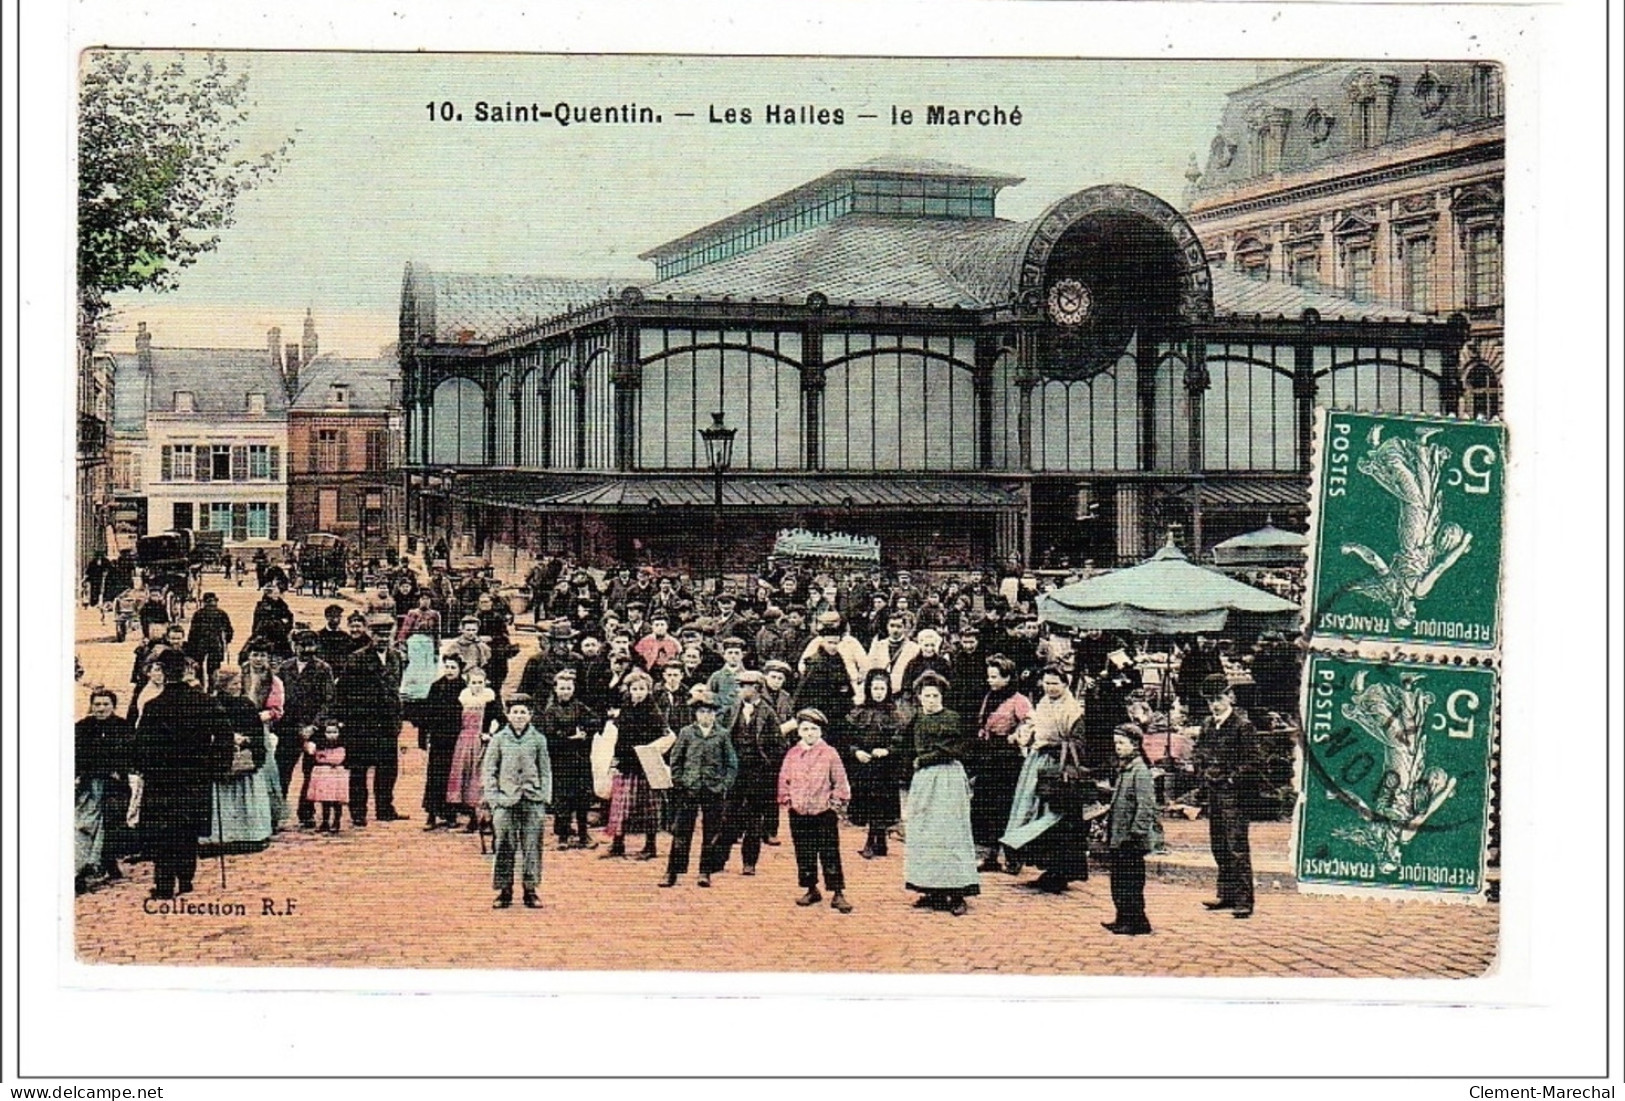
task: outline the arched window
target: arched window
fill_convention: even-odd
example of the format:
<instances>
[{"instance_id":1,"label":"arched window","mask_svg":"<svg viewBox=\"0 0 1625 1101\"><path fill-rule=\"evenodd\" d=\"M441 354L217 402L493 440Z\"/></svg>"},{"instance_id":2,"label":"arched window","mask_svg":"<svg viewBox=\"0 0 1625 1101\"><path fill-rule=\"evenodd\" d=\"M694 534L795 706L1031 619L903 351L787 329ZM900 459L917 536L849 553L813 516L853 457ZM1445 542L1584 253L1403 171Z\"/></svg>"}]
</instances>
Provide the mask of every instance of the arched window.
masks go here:
<instances>
[{"instance_id":1,"label":"arched window","mask_svg":"<svg viewBox=\"0 0 1625 1101\"><path fill-rule=\"evenodd\" d=\"M430 462L434 464L465 465L485 463L485 409L484 390L480 385L466 378L451 378L443 381L435 388L430 433Z\"/></svg>"},{"instance_id":2,"label":"arched window","mask_svg":"<svg viewBox=\"0 0 1625 1101\"><path fill-rule=\"evenodd\" d=\"M646 353L638 404L640 465L648 469L704 467L707 459L697 429L709 424L712 411L725 411L728 423L738 430L733 457L734 468L759 470L794 469L804 464L799 335L790 333L723 331L644 330L642 345Z\"/></svg>"},{"instance_id":3,"label":"arched window","mask_svg":"<svg viewBox=\"0 0 1625 1101\"><path fill-rule=\"evenodd\" d=\"M1501 382L1495 371L1482 361L1473 361L1463 373L1462 412L1472 417L1495 418L1500 416L1502 399Z\"/></svg>"}]
</instances>

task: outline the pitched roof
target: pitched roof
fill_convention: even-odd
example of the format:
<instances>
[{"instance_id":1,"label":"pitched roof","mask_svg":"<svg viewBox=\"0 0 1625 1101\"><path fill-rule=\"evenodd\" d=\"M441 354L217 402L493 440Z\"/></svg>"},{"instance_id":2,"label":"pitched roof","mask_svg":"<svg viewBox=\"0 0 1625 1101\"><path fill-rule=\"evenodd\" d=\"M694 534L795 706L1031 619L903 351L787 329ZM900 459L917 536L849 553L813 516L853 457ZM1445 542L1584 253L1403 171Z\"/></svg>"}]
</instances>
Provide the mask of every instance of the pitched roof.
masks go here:
<instances>
[{"instance_id":1,"label":"pitched roof","mask_svg":"<svg viewBox=\"0 0 1625 1101\"><path fill-rule=\"evenodd\" d=\"M1314 309L1323 320L1357 321L1363 320L1423 323L1439 319L1378 301L1358 302L1351 298L1321 291L1311 291L1287 282L1257 280L1220 265L1210 265L1215 313L1217 317L1252 317L1299 319L1307 309Z\"/></svg>"},{"instance_id":2,"label":"pitched roof","mask_svg":"<svg viewBox=\"0 0 1625 1101\"><path fill-rule=\"evenodd\" d=\"M628 280L580 279L527 275L434 272L416 266L412 274L418 281L420 315L425 321L423 333L439 343L484 343L529 324L607 299L628 285Z\"/></svg>"},{"instance_id":3,"label":"pitched roof","mask_svg":"<svg viewBox=\"0 0 1625 1101\"><path fill-rule=\"evenodd\" d=\"M390 383L400 381L399 361L392 359L349 359L324 355L316 358L300 369L300 388L290 407L299 412L327 411L331 388L336 382L350 386L348 406L352 411L381 412L389 407L392 394Z\"/></svg>"},{"instance_id":4,"label":"pitched roof","mask_svg":"<svg viewBox=\"0 0 1625 1101\"><path fill-rule=\"evenodd\" d=\"M650 299L711 300L720 298L801 301L816 290L836 304L905 304L943 308L983 309L1008 304L1014 297L1020 252L1031 224L996 219L902 218L883 215L849 215L824 225L642 288ZM1211 267L1215 315L1300 318L1306 309L1315 309L1324 320L1427 321L1428 317L1378 302L1359 303L1333 294L1310 291L1288 283L1256 281L1219 265Z\"/></svg>"},{"instance_id":5,"label":"pitched roof","mask_svg":"<svg viewBox=\"0 0 1625 1101\"><path fill-rule=\"evenodd\" d=\"M975 309L1010 300L1017 254L1026 225L998 219L924 218L855 214L644 287L646 297L654 299L779 298L799 302L816 290L833 302L886 303Z\"/></svg>"},{"instance_id":6,"label":"pitched roof","mask_svg":"<svg viewBox=\"0 0 1625 1101\"><path fill-rule=\"evenodd\" d=\"M147 411L155 413L174 412L174 393L187 390L193 394L195 414L202 419L231 420L247 418L247 396L252 393L264 394L266 420L285 420L288 402L282 373L273 365L268 349L154 348Z\"/></svg>"}]
</instances>

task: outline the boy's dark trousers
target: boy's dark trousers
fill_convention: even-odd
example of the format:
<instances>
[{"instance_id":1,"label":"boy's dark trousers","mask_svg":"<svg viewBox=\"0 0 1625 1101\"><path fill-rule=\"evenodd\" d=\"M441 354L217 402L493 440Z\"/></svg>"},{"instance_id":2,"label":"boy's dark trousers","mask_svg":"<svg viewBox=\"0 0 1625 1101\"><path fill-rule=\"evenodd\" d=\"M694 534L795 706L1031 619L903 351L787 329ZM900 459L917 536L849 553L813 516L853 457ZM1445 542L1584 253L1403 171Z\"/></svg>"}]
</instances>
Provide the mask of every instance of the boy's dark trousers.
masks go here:
<instances>
[{"instance_id":1,"label":"boy's dark trousers","mask_svg":"<svg viewBox=\"0 0 1625 1101\"><path fill-rule=\"evenodd\" d=\"M1138 932L1149 932L1151 928L1145 909L1144 891L1145 883L1145 854L1139 851L1121 848L1112 850L1110 870L1110 891L1116 911L1114 924L1127 930Z\"/></svg>"},{"instance_id":2,"label":"boy's dark trousers","mask_svg":"<svg viewBox=\"0 0 1625 1101\"><path fill-rule=\"evenodd\" d=\"M809 889L817 888L819 867L822 863L826 888L832 892L844 891L844 881L839 849L838 820L835 810L831 810L815 815L803 815L791 810L789 814L790 831L796 860L799 886Z\"/></svg>"},{"instance_id":3,"label":"boy's dark trousers","mask_svg":"<svg viewBox=\"0 0 1625 1101\"><path fill-rule=\"evenodd\" d=\"M588 815L593 796L590 790L573 792L559 791L558 800L552 808L554 815L554 834L559 842L570 840L573 820L579 840L584 844L589 840Z\"/></svg>"},{"instance_id":4,"label":"boy's dark trousers","mask_svg":"<svg viewBox=\"0 0 1625 1101\"><path fill-rule=\"evenodd\" d=\"M728 836L724 819L725 795L706 791L674 789L676 807L672 825L673 843L669 855L667 871L669 875L686 874L689 869L690 853L696 817L703 816L702 843L698 870L702 876L721 871L725 865L728 851Z\"/></svg>"}]
</instances>

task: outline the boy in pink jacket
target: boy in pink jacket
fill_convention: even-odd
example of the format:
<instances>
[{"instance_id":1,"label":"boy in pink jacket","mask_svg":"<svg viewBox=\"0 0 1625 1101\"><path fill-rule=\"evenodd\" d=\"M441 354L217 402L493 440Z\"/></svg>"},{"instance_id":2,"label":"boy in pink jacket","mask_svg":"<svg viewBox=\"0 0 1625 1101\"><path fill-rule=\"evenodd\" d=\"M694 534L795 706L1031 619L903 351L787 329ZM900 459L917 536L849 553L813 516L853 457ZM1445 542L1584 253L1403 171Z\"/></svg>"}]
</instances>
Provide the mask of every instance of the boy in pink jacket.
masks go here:
<instances>
[{"instance_id":1,"label":"boy in pink jacket","mask_svg":"<svg viewBox=\"0 0 1625 1101\"><path fill-rule=\"evenodd\" d=\"M800 884L807 891L796 903L808 907L823 899L818 889L818 870L822 863L825 885L832 894L831 907L844 915L854 909L843 895L844 881L839 850L837 806L849 802L851 795L848 780L838 752L823 739L829 721L821 711L812 708L800 710L795 716L800 742L789 750L781 767L778 784L778 803L789 808L789 819Z\"/></svg>"}]
</instances>

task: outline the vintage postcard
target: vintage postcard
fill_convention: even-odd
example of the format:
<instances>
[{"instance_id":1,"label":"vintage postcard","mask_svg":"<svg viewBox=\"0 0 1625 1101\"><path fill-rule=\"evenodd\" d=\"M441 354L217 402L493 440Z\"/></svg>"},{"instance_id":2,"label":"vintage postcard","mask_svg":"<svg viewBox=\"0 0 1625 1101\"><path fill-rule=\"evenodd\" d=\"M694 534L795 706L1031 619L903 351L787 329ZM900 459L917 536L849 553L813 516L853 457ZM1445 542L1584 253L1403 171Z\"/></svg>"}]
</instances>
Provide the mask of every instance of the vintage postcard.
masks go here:
<instances>
[{"instance_id":1,"label":"vintage postcard","mask_svg":"<svg viewBox=\"0 0 1625 1101\"><path fill-rule=\"evenodd\" d=\"M1489 782L1497 749L1498 669L1312 656L1306 728L1302 636L1501 647L1505 116L1515 77L1493 59L1184 61L107 50L83 53L78 80L78 431L72 833L72 954L105 974L127 965L627 972L1463 978L1494 973L1502 934ZM1370 883L1469 893L1480 907L1298 890ZM1345 466L1310 499L1317 416Z\"/></svg>"}]
</instances>

